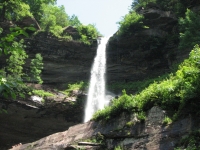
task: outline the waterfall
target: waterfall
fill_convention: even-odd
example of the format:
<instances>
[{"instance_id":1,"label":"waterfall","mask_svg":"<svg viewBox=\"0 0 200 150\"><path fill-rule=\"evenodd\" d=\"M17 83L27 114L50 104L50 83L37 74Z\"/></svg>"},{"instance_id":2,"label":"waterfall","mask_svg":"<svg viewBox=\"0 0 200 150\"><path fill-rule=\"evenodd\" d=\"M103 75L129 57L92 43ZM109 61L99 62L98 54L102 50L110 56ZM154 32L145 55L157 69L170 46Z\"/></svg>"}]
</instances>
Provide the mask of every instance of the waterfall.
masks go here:
<instances>
[{"instance_id":1,"label":"waterfall","mask_svg":"<svg viewBox=\"0 0 200 150\"><path fill-rule=\"evenodd\" d=\"M91 70L91 74L89 88L86 106L85 110L85 114L84 121L85 122L89 121L92 117L92 116L97 110L102 109L103 109L106 102L105 97L105 82L106 64L106 45L109 39L109 38L104 37L98 40L98 44L97 53Z\"/></svg>"}]
</instances>

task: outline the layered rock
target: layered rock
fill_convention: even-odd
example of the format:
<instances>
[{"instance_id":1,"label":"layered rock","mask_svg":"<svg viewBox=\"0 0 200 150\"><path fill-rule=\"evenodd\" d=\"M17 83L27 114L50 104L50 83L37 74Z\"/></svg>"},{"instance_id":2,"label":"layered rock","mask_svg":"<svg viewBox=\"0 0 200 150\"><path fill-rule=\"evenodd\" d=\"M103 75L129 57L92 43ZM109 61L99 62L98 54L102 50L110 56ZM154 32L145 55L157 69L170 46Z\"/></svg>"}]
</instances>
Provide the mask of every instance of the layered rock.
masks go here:
<instances>
[{"instance_id":1,"label":"layered rock","mask_svg":"<svg viewBox=\"0 0 200 150\"><path fill-rule=\"evenodd\" d=\"M32 149L36 150L43 149L51 149L60 150L64 149L68 150L77 149L90 149L94 150L98 149L100 150L109 149L113 149L119 146L124 149L136 149L143 150L141 149L154 150L173 150L180 139L186 135L193 130L200 128L198 121L199 119L195 120L190 117L186 117L185 119L181 119L177 121L170 125L163 125L163 120L166 112L157 107L153 107L148 113L147 120L144 122L138 122L134 115L123 114L119 117L114 119L107 122L95 122L91 121L84 124L79 124L75 126L70 127L69 130L62 132L50 135L32 143L24 144L11 148L13 150L19 150ZM88 140L88 139L92 140L94 138L103 140L99 143L91 142L83 142Z\"/></svg>"},{"instance_id":2,"label":"layered rock","mask_svg":"<svg viewBox=\"0 0 200 150\"><path fill-rule=\"evenodd\" d=\"M32 142L37 140L48 135L66 130L71 126L75 125L83 121L84 107L85 96L82 92L78 92L74 97L68 98L62 93L58 93L53 97L46 99L44 104L38 101L32 101L27 99L14 101L12 100L5 100L1 99L0 104L0 110L6 110L6 112L0 114L0 122L1 126L0 131L0 150L7 150L10 146L20 142L23 143Z\"/></svg>"},{"instance_id":3,"label":"layered rock","mask_svg":"<svg viewBox=\"0 0 200 150\"><path fill-rule=\"evenodd\" d=\"M164 11L154 4L149 4L146 8L141 7L136 11L144 16L143 23L144 28L136 29L129 29L134 31L127 35L121 36L116 34L111 38L108 46L107 55L107 74L108 82L123 81L134 81L141 80L145 78L154 77L166 73L173 64L181 61L188 56L189 51L187 50L181 52L177 50L178 44L178 35L179 35L177 27L178 21L175 15L170 11Z\"/></svg>"},{"instance_id":4,"label":"layered rock","mask_svg":"<svg viewBox=\"0 0 200 150\"><path fill-rule=\"evenodd\" d=\"M94 43L90 46L84 44L77 41L71 41L63 40L56 38L49 33L43 32L41 32L32 38L26 39L27 46L26 51L27 51L29 55L29 59L33 58L36 53L41 53L41 54L43 58L44 68L42 74L42 78L44 82L44 83L48 83L50 84L54 83L58 84L67 83L72 83L83 80L84 81L89 81L90 71L96 52L97 44L96 40L92 42ZM27 70L28 70L29 64L28 62L27 66ZM30 60L27 61L30 62Z\"/></svg>"}]
</instances>

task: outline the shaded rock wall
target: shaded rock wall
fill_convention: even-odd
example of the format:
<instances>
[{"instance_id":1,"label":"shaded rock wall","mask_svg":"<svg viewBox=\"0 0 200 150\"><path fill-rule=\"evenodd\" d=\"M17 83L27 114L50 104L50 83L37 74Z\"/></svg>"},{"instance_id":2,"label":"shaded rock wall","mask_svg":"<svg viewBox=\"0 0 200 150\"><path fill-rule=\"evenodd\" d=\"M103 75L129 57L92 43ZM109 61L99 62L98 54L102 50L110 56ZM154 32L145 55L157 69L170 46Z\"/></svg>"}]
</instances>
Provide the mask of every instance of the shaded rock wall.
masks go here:
<instances>
[{"instance_id":1,"label":"shaded rock wall","mask_svg":"<svg viewBox=\"0 0 200 150\"><path fill-rule=\"evenodd\" d=\"M159 7L153 6L151 5L145 8L141 8L137 10L139 14L141 14L144 16L143 25L147 26L142 29L131 31L129 35L125 35L121 36L116 34L111 38L108 46L107 55L107 78L108 82L121 81L133 81L142 80L146 78L153 77L163 74L168 72L171 66L175 63L177 63L188 57L189 50L185 50L181 52L178 49L178 39L179 35L178 26L178 20L173 12L160 10Z\"/></svg>"},{"instance_id":2,"label":"shaded rock wall","mask_svg":"<svg viewBox=\"0 0 200 150\"><path fill-rule=\"evenodd\" d=\"M47 33L41 32L32 38L26 39L27 46L26 50L30 56L30 58L33 58L36 53L41 53L43 57L44 68L42 74L42 78L44 81L44 83L54 83L58 84L75 82L83 80L84 81L89 81L90 71L96 52L97 44L96 40L92 42L94 43L90 46L84 44L77 41L72 41L60 40L52 36L51 34ZM27 66L27 71L28 69L28 64ZM27 61L30 62L30 60Z\"/></svg>"},{"instance_id":3,"label":"shaded rock wall","mask_svg":"<svg viewBox=\"0 0 200 150\"><path fill-rule=\"evenodd\" d=\"M48 135L66 130L71 126L75 125L83 121L84 109L84 103L79 102L73 102L66 99L61 99L60 93L58 96L53 99L46 100L44 104L39 104L27 99L25 100L10 101L1 99L0 104L0 109L3 109L7 111L6 113L0 113L0 122L1 126L0 131L0 150L7 150L10 146L20 142L23 143L32 142ZM80 99L84 102L86 97L82 94L79 94L78 97Z\"/></svg>"}]
</instances>

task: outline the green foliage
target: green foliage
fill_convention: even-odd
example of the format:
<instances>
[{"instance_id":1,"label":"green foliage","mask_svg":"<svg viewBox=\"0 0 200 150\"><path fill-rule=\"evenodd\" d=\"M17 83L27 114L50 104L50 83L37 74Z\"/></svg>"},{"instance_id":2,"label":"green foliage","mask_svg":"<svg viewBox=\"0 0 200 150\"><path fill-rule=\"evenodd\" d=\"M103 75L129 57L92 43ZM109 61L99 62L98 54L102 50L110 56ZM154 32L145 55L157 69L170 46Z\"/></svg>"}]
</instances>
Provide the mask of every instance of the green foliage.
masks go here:
<instances>
[{"instance_id":1,"label":"green foliage","mask_svg":"<svg viewBox=\"0 0 200 150\"><path fill-rule=\"evenodd\" d=\"M121 91L123 92L122 96L117 99L114 99L112 102L111 106L108 106L106 107L102 110L97 111L93 116L94 121L95 120L98 119L96 120L103 119L108 120L112 117L117 116L121 113L124 112L128 112L128 113L136 111L138 111L137 106L137 102L132 98L134 98L133 95L127 95L125 90Z\"/></svg>"},{"instance_id":2,"label":"green foliage","mask_svg":"<svg viewBox=\"0 0 200 150\"><path fill-rule=\"evenodd\" d=\"M0 14L1 18L3 21L6 20L11 20L16 21L20 20L24 17L28 16L32 16L31 12L30 14L30 9L29 5L28 5L21 0L1 0L0 3Z\"/></svg>"},{"instance_id":3,"label":"green foliage","mask_svg":"<svg viewBox=\"0 0 200 150\"><path fill-rule=\"evenodd\" d=\"M51 93L43 90L34 90L28 94L32 95L33 94L39 96L43 98L46 97L50 97L55 95Z\"/></svg>"},{"instance_id":4,"label":"green foliage","mask_svg":"<svg viewBox=\"0 0 200 150\"><path fill-rule=\"evenodd\" d=\"M8 72L7 74L2 67L0 70L0 81L1 79L0 86L0 94L7 98L11 96L14 100L16 97L17 96L24 97L24 92L26 92L28 90L25 84L23 83L22 76L24 76L23 69L22 65L23 66L25 62L24 60L28 57L23 49L23 42L22 40L18 42L16 41L16 37L20 35L23 35L28 36L28 34L22 29L18 27L14 28L12 28L10 29L10 33L2 37L1 36L0 42L1 40L0 47L0 55L10 55L8 59L7 58L8 66L5 68L9 71ZM23 28L33 30L33 28L31 27L29 28ZM1 32L3 31L2 29Z\"/></svg>"},{"instance_id":5,"label":"green foliage","mask_svg":"<svg viewBox=\"0 0 200 150\"><path fill-rule=\"evenodd\" d=\"M114 150L123 150L125 149L121 146L119 145L115 147Z\"/></svg>"},{"instance_id":6,"label":"green foliage","mask_svg":"<svg viewBox=\"0 0 200 150\"><path fill-rule=\"evenodd\" d=\"M120 25L118 32L119 35L129 35L140 29L144 26L142 20L143 20L143 16L134 11L132 11L128 14L124 16L126 17L123 17L122 21L118 22L119 26Z\"/></svg>"},{"instance_id":7,"label":"green foliage","mask_svg":"<svg viewBox=\"0 0 200 150\"><path fill-rule=\"evenodd\" d=\"M88 83L86 83L82 81L76 83L70 84L67 85L67 89L63 91L62 92L66 94L68 96L70 96L70 93L75 90L82 90L87 87L88 87Z\"/></svg>"},{"instance_id":8,"label":"green foliage","mask_svg":"<svg viewBox=\"0 0 200 150\"><path fill-rule=\"evenodd\" d=\"M28 56L24 50L23 47L23 40L19 41L21 42L15 42L15 40L12 44L12 49L14 49L13 51L9 51L9 53L7 53L11 56L7 59L7 62L8 64L6 68L10 74L14 75L18 75L20 77L24 75L23 70L23 66L25 63L25 59L29 57Z\"/></svg>"},{"instance_id":9,"label":"green foliage","mask_svg":"<svg viewBox=\"0 0 200 150\"><path fill-rule=\"evenodd\" d=\"M51 4L55 4L56 0L21 0L28 5L29 5L30 9L30 12L34 17L38 22L39 20L39 23L41 23L40 20L44 14L43 4L44 5Z\"/></svg>"},{"instance_id":10,"label":"green foliage","mask_svg":"<svg viewBox=\"0 0 200 150\"><path fill-rule=\"evenodd\" d=\"M190 57L183 62L179 67L179 68L175 74L171 74L168 78L164 80L159 82L155 82L151 84L141 92L135 95L127 95L124 89L122 96L117 99L113 100L112 105L105 107L105 109L97 111L92 118L96 120L103 119L107 120L115 116L119 116L119 113L126 112L130 113L133 112L142 112L147 110L156 105L164 109L174 111L179 113L175 115L181 114L180 113L185 106L189 107L188 103L187 105L188 100L196 98L200 94L198 89L200 88L200 62L199 64L200 56L200 49L197 44L190 53Z\"/></svg>"},{"instance_id":11,"label":"green foliage","mask_svg":"<svg viewBox=\"0 0 200 150\"><path fill-rule=\"evenodd\" d=\"M137 113L137 118L141 121L145 121L146 120L146 116L145 112L141 111L142 112Z\"/></svg>"},{"instance_id":12,"label":"green foliage","mask_svg":"<svg viewBox=\"0 0 200 150\"><path fill-rule=\"evenodd\" d=\"M72 26L78 27L82 24L81 23L77 16L76 15L72 15L69 19L69 24Z\"/></svg>"},{"instance_id":13,"label":"green foliage","mask_svg":"<svg viewBox=\"0 0 200 150\"><path fill-rule=\"evenodd\" d=\"M6 72L4 70L0 70L0 94L1 94L6 98L13 97L11 98L16 99L17 96L24 98L24 96L26 92L27 90L28 92L28 90L27 86L23 83L22 78L17 75L7 75L6 77Z\"/></svg>"},{"instance_id":14,"label":"green foliage","mask_svg":"<svg viewBox=\"0 0 200 150\"><path fill-rule=\"evenodd\" d=\"M60 6L60 7L54 5L42 4L43 14L40 20L42 29L44 29L51 32L52 33L56 36L60 36L63 31L63 29L61 28L68 26L69 24L69 20L68 22L69 16L66 14L64 6Z\"/></svg>"},{"instance_id":15,"label":"green foliage","mask_svg":"<svg viewBox=\"0 0 200 150\"><path fill-rule=\"evenodd\" d=\"M166 116L163 121L164 126L165 125L168 125L172 123L172 119L167 116Z\"/></svg>"},{"instance_id":16,"label":"green foliage","mask_svg":"<svg viewBox=\"0 0 200 150\"><path fill-rule=\"evenodd\" d=\"M34 28L32 27L26 27L22 29L23 28L17 27L13 27L15 28L10 28L10 33L5 36L1 37L0 40L1 41L0 46L0 56L2 53L6 55L12 52L13 51L17 50L15 49L22 50L23 48L23 40L22 40L19 42L16 41L16 37L20 35L22 35L28 37L28 34L24 31L27 30L32 30L33 32ZM3 32L3 29L0 28L1 32Z\"/></svg>"},{"instance_id":17,"label":"green foliage","mask_svg":"<svg viewBox=\"0 0 200 150\"><path fill-rule=\"evenodd\" d=\"M42 59L41 53L40 55L39 53L35 55L35 59L32 59L31 62L30 66L31 72L30 70L31 74L31 76L30 74L32 80L38 82L40 84L44 83L43 82L40 75L41 75L41 74L43 67L43 61L42 63L43 57Z\"/></svg>"},{"instance_id":18,"label":"green foliage","mask_svg":"<svg viewBox=\"0 0 200 150\"><path fill-rule=\"evenodd\" d=\"M185 18L181 18L179 19L180 29L180 41L179 48L182 49L187 48L191 48L196 44L200 44L200 33L199 29L200 23L200 15L188 9L187 10L185 14Z\"/></svg>"},{"instance_id":19,"label":"green foliage","mask_svg":"<svg viewBox=\"0 0 200 150\"><path fill-rule=\"evenodd\" d=\"M149 84L156 82L154 81L158 82L166 78L167 76L168 78L168 74L165 74L156 78L151 78L140 81L130 82L118 82L110 83L107 85L107 89L110 91L112 91L116 93L116 92L120 92L122 90L120 89L125 89L127 93L137 93L141 91L146 87L150 85Z\"/></svg>"},{"instance_id":20,"label":"green foliage","mask_svg":"<svg viewBox=\"0 0 200 150\"><path fill-rule=\"evenodd\" d=\"M200 148L200 143L199 145L200 137L200 130L196 130L196 131L191 132L187 135L183 137L182 138L177 145L177 147L173 150L183 150L181 149L188 150L199 150Z\"/></svg>"},{"instance_id":21,"label":"green foliage","mask_svg":"<svg viewBox=\"0 0 200 150\"><path fill-rule=\"evenodd\" d=\"M133 10L135 10L140 7L144 7L151 2L154 3L156 3L156 0L133 0L132 5L131 6Z\"/></svg>"},{"instance_id":22,"label":"green foliage","mask_svg":"<svg viewBox=\"0 0 200 150\"><path fill-rule=\"evenodd\" d=\"M88 45L90 45L92 40L97 38L99 34L99 33L94 25L88 24L90 25L85 26L87 25L81 25L77 27L79 28L77 28L79 33L81 37L80 41Z\"/></svg>"},{"instance_id":23,"label":"green foliage","mask_svg":"<svg viewBox=\"0 0 200 150\"><path fill-rule=\"evenodd\" d=\"M130 128L131 127L136 124L134 123L136 122L130 121L126 123L126 126Z\"/></svg>"}]
</instances>

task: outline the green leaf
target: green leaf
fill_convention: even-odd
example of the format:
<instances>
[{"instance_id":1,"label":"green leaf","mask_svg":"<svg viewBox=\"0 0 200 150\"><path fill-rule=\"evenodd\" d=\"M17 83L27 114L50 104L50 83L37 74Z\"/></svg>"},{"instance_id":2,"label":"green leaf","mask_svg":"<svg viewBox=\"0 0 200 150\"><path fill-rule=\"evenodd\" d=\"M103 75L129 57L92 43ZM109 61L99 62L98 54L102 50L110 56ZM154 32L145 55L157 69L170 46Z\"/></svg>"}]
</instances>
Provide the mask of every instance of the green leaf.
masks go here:
<instances>
[{"instance_id":1,"label":"green leaf","mask_svg":"<svg viewBox=\"0 0 200 150\"><path fill-rule=\"evenodd\" d=\"M25 27L24 29L26 30L27 29L32 31L36 31L37 30L33 27Z\"/></svg>"},{"instance_id":2,"label":"green leaf","mask_svg":"<svg viewBox=\"0 0 200 150\"><path fill-rule=\"evenodd\" d=\"M23 30L20 30L20 34L22 34L27 37L28 37L28 33Z\"/></svg>"}]
</instances>

